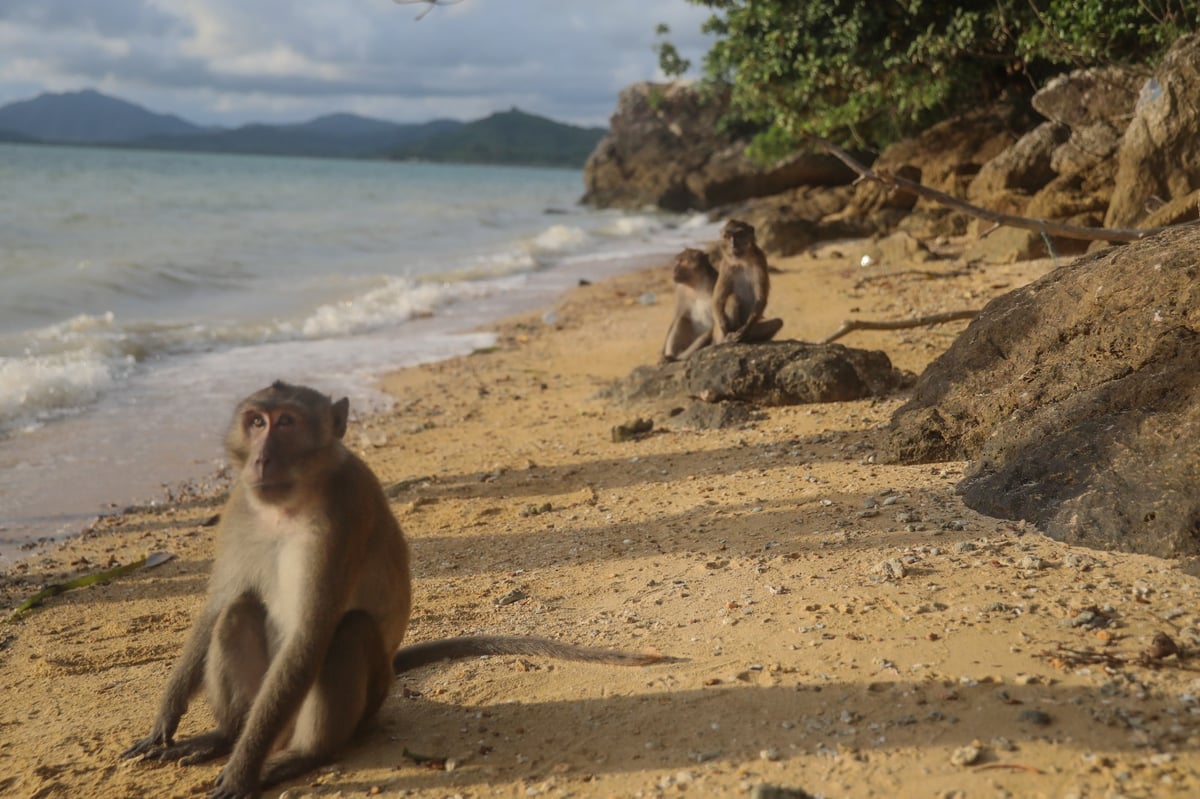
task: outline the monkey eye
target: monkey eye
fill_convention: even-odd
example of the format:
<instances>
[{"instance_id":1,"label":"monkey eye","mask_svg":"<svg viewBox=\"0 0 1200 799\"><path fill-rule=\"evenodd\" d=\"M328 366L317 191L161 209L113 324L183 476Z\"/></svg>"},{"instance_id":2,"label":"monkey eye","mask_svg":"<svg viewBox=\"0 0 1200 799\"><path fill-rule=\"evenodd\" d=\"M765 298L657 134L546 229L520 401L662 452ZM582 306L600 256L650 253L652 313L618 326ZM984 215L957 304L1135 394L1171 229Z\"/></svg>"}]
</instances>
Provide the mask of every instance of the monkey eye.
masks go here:
<instances>
[{"instance_id":1,"label":"monkey eye","mask_svg":"<svg viewBox=\"0 0 1200 799\"><path fill-rule=\"evenodd\" d=\"M276 426L292 426L295 422L294 418L291 414L285 413L280 415L276 422Z\"/></svg>"},{"instance_id":2,"label":"monkey eye","mask_svg":"<svg viewBox=\"0 0 1200 799\"><path fill-rule=\"evenodd\" d=\"M260 414L254 414L250 419L250 426L256 428L262 428L266 426L266 419Z\"/></svg>"}]
</instances>

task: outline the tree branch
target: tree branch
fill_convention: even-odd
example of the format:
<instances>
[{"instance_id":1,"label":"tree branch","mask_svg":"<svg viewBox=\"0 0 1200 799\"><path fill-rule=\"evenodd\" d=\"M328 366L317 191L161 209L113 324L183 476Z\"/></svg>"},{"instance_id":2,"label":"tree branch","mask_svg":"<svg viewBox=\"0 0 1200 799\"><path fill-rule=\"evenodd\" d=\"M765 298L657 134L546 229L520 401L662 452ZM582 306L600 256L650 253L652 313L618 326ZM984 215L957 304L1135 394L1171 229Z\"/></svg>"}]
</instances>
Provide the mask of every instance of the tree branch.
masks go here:
<instances>
[{"instance_id":1,"label":"tree branch","mask_svg":"<svg viewBox=\"0 0 1200 799\"><path fill-rule=\"evenodd\" d=\"M972 204L940 191L901 177L877 172L859 162L843 149L820 137L810 134L813 140L859 175L863 179L879 183L887 187L914 194L1000 225L1032 230L1042 234L1074 239L1129 242L1139 240L1168 229L1164 227L1146 229L1117 229L1086 227L995 212Z\"/></svg>"},{"instance_id":2,"label":"tree branch","mask_svg":"<svg viewBox=\"0 0 1200 799\"><path fill-rule=\"evenodd\" d=\"M821 344L829 344L855 330L893 330L929 326L958 320L975 318L981 312L978 310L960 310L939 313L905 320L886 321L856 320L846 320L834 333L817 342Z\"/></svg>"}]
</instances>

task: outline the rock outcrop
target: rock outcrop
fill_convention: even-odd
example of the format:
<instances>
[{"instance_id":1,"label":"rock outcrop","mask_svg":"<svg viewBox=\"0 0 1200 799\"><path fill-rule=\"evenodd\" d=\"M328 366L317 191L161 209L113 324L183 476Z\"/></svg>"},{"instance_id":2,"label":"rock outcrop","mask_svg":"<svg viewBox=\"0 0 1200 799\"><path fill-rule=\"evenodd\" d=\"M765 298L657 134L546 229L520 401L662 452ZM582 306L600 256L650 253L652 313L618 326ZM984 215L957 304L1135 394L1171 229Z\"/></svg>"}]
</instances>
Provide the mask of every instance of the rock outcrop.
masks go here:
<instances>
[{"instance_id":1,"label":"rock outcrop","mask_svg":"<svg viewBox=\"0 0 1200 799\"><path fill-rule=\"evenodd\" d=\"M1136 551L1162 556L1200 557L1200 369L1200 228L1182 226L1137 243L1085 257L988 304L943 356L930 365L915 385L912 399L894 414L890 429L890 457L904 463L967 459L973 463L959 487L968 505L989 515L1028 520L1058 539L1094 547Z\"/></svg>"},{"instance_id":2,"label":"rock outcrop","mask_svg":"<svg viewBox=\"0 0 1200 799\"><path fill-rule=\"evenodd\" d=\"M1125 131L1119 146L1113 199L1105 218L1106 225L1112 227L1134 227L1163 202L1188 195L1200 186L1200 68L1200 34L1193 34L1177 40L1153 76L1141 88L1131 121Z\"/></svg>"},{"instance_id":3,"label":"rock outcrop","mask_svg":"<svg viewBox=\"0 0 1200 799\"><path fill-rule=\"evenodd\" d=\"M622 90L609 132L586 162L584 178L586 191L582 202L599 207L637 208L653 206L672 211L704 210L777 193L802 185L836 185L849 183L855 175L833 157L822 154L801 154L766 168L756 165L744 155L749 139L722 133L718 124L728 105L724 96L701 94L693 85L678 82L669 84L639 83Z\"/></svg>"},{"instance_id":4,"label":"rock outcrop","mask_svg":"<svg viewBox=\"0 0 1200 799\"><path fill-rule=\"evenodd\" d=\"M843 401L886 395L911 383L913 375L894 368L884 352L850 348L837 344L814 344L796 341L777 341L754 344L726 344L702 349L688 360L656 366L641 366L603 392L609 399L626 406L650 405L683 408L691 427L743 422L745 414L688 410L692 403L774 406Z\"/></svg>"}]
</instances>

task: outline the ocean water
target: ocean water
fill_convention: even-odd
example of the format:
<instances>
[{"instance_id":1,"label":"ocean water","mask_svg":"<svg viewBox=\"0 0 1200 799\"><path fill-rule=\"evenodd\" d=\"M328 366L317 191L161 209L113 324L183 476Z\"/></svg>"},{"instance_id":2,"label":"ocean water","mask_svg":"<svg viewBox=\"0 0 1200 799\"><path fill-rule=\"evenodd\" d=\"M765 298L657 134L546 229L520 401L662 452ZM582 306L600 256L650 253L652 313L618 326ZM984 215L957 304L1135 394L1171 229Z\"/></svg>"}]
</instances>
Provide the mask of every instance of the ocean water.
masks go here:
<instances>
[{"instance_id":1,"label":"ocean water","mask_svg":"<svg viewBox=\"0 0 1200 799\"><path fill-rule=\"evenodd\" d=\"M383 409L388 401L374 386L383 371L461 354L492 343L480 324L547 303L581 279L598 279L658 260L684 246L715 237L715 228L701 217L593 211L576 205L583 190L582 173L566 170L219 155L0 144L0 567L13 561L24 542L76 533L101 512L164 498L164 487L213 473L221 464L220 434L237 399L279 377L349 397L359 413Z\"/></svg>"}]
</instances>

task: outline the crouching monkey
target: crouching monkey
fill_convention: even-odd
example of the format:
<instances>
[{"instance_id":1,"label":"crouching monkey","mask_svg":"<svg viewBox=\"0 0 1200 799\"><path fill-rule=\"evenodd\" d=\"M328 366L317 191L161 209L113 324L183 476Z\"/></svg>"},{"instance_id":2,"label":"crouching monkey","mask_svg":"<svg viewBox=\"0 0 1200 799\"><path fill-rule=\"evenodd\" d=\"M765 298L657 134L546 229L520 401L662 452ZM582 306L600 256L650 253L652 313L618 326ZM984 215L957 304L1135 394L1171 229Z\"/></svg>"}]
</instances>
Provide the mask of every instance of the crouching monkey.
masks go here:
<instances>
[{"instance_id":1,"label":"crouching monkey","mask_svg":"<svg viewBox=\"0 0 1200 799\"><path fill-rule=\"evenodd\" d=\"M770 289L766 257L756 243L754 227L739 220L731 220L721 229L724 248L717 279L713 289L714 343L731 342L756 342L770 340L783 325L780 319L762 319Z\"/></svg>"},{"instance_id":2,"label":"crouching monkey","mask_svg":"<svg viewBox=\"0 0 1200 799\"><path fill-rule=\"evenodd\" d=\"M673 320L669 328L662 352L662 362L685 360L700 349L712 343L713 331L713 313L712 292L718 276L706 252L688 247L676 256L673 266L673 280L675 284L676 307Z\"/></svg>"}]
</instances>

